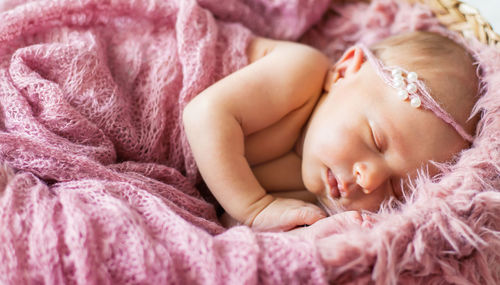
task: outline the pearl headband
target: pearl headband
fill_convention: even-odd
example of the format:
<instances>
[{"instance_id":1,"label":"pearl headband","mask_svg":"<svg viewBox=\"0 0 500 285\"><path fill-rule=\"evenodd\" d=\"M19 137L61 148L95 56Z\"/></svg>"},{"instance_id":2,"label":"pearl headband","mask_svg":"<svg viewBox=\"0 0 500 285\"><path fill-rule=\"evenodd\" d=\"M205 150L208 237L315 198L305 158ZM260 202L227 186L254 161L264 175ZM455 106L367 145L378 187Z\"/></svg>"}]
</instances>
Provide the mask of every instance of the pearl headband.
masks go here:
<instances>
[{"instance_id":1,"label":"pearl headband","mask_svg":"<svg viewBox=\"0 0 500 285\"><path fill-rule=\"evenodd\" d=\"M417 73L408 71L400 67L394 66L389 67L384 65L371 51L371 50L362 44L356 45L362 49L366 58L373 66L378 75L381 77L386 84L396 89L399 99L404 101L410 98L410 103L412 107L417 108L422 107L431 111L437 116L454 128L462 138L470 142L473 142L473 137L465 131L459 123L454 120L452 116L441 107L432 97L423 81L419 79Z\"/></svg>"}]
</instances>

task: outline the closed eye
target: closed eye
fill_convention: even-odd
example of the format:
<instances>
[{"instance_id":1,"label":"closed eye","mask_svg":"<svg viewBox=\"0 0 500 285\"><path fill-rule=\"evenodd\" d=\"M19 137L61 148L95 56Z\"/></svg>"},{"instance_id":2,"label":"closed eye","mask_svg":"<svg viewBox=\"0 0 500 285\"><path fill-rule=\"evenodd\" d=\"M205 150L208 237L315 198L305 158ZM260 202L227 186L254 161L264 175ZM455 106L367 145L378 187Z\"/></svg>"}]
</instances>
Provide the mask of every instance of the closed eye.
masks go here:
<instances>
[{"instance_id":1,"label":"closed eye","mask_svg":"<svg viewBox=\"0 0 500 285\"><path fill-rule=\"evenodd\" d=\"M372 141L374 145L379 152L383 152L382 147L382 146L379 139L378 139L377 135L374 130L372 126L370 126L370 129Z\"/></svg>"}]
</instances>

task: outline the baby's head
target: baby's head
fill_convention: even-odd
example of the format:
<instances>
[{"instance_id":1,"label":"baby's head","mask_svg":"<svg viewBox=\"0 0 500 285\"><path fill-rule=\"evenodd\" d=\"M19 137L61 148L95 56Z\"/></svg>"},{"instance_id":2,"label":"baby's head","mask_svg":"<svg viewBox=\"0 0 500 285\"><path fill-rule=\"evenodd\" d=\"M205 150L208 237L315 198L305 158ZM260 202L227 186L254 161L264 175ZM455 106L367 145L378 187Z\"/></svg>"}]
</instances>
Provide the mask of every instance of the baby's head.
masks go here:
<instances>
[{"instance_id":1,"label":"baby's head","mask_svg":"<svg viewBox=\"0 0 500 285\"><path fill-rule=\"evenodd\" d=\"M427 32L415 32L389 38L368 49L358 46L350 48L332 68L325 81L325 93L320 99L306 128L302 155L303 159L302 174L305 187L315 194L326 208L332 209L365 210L376 211L382 202L390 197L401 198L405 187L411 179L415 177L419 169L425 168L432 176L439 172L429 161L444 162L452 160L456 154L471 145L466 136L474 134L478 118L468 119L477 99L478 81L473 60L463 47L444 37ZM407 100L400 99L401 89L410 85L413 76L403 72L404 83L401 87L393 82L393 78L401 78L396 71L393 76L391 65L418 74L417 93L411 93ZM424 98L425 89L432 97L431 101ZM382 62L386 69L377 68L377 62ZM419 99L423 102L420 107L416 107ZM433 102L438 104L437 110L433 107ZM417 97L416 101L410 103L411 99ZM439 112L445 111L448 115Z\"/></svg>"}]
</instances>

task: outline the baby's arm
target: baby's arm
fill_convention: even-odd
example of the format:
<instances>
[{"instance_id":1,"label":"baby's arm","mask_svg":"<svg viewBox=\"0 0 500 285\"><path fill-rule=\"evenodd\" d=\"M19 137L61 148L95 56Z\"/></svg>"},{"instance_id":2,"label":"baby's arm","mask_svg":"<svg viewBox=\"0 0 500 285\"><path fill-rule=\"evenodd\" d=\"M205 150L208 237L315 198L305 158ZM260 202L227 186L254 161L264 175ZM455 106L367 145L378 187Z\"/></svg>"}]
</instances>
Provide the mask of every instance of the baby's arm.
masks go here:
<instances>
[{"instance_id":1,"label":"baby's arm","mask_svg":"<svg viewBox=\"0 0 500 285\"><path fill-rule=\"evenodd\" d=\"M323 54L309 47L293 43L275 42L274 48L260 59L214 84L192 100L184 110L183 118L187 136L201 174L210 189L227 213L242 223L255 226L256 219L266 229L272 228L272 223L310 224L321 217L319 208L298 200L278 198L268 195L253 174L244 152L244 140L246 136L263 129L277 122L289 113L300 108L312 100L316 100L321 92L324 78L329 65L329 60ZM277 218L268 225L262 221L265 217L282 214L285 208L295 209L296 219L284 218L279 223ZM293 228L294 225L283 225L282 229ZM295 211L288 211L290 217Z\"/></svg>"}]
</instances>

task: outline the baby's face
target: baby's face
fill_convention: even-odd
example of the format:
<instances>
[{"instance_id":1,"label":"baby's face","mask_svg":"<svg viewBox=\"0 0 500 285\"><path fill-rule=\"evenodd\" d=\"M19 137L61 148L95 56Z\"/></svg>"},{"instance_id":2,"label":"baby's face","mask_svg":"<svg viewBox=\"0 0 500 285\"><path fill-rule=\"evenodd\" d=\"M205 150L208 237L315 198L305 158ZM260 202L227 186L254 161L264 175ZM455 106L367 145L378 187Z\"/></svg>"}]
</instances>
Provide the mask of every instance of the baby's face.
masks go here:
<instances>
[{"instance_id":1,"label":"baby's face","mask_svg":"<svg viewBox=\"0 0 500 285\"><path fill-rule=\"evenodd\" d=\"M408 101L400 101L397 96L397 91L383 82L369 63L365 62L357 72L348 74L333 84L329 92L321 97L306 128L302 156L302 172L304 184L308 190L317 195L324 206L331 209L362 210L376 211L384 200L390 197L401 198L404 185L415 177L418 169L427 166L430 174L434 175L438 171L427 161L432 160L441 162L449 160L468 144L450 126L437 117L431 112L424 109L411 107Z\"/></svg>"}]
</instances>

